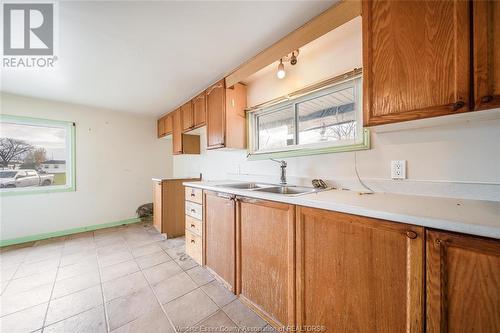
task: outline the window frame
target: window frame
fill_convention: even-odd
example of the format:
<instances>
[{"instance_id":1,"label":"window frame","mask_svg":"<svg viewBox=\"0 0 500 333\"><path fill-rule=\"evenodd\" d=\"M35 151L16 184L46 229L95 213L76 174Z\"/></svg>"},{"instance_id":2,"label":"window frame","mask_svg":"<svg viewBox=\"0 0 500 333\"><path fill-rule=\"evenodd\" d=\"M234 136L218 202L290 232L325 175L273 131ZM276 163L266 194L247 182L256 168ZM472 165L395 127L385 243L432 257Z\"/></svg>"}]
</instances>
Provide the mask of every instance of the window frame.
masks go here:
<instances>
[{"instance_id":1,"label":"window frame","mask_svg":"<svg viewBox=\"0 0 500 333\"><path fill-rule=\"evenodd\" d=\"M370 149L370 133L369 129L364 127L363 121L362 90L362 75L356 75L346 79L332 84L326 85L312 91L300 95L294 98L290 98L272 105L259 108L247 112L248 154L248 160L256 160L274 158L281 158L322 154ZM297 105L301 103L333 93L347 88L353 86L355 90L357 106L356 115L356 121L363 125L356 128L356 139L350 142L342 141L330 141L306 144L296 144L299 137L300 126L299 126ZM295 118L294 123L294 145L284 148L261 150L257 150L259 142L258 125L258 117L264 115L279 111L279 110L293 106Z\"/></svg>"},{"instance_id":2,"label":"window frame","mask_svg":"<svg viewBox=\"0 0 500 333\"><path fill-rule=\"evenodd\" d=\"M46 193L67 192L76 191L76 126L75 122L54 120L41 118L20 116L4 114L0 114L0 123L5 122L9 122L18 124L53 127L67 127L67 137L69 152L66 161L66 165L71 164L66 169L66 185L54 185L33 187L13 188L2 188L0 191L0 197L7 196L38 194Z\"/></svg>"}]
</instances>

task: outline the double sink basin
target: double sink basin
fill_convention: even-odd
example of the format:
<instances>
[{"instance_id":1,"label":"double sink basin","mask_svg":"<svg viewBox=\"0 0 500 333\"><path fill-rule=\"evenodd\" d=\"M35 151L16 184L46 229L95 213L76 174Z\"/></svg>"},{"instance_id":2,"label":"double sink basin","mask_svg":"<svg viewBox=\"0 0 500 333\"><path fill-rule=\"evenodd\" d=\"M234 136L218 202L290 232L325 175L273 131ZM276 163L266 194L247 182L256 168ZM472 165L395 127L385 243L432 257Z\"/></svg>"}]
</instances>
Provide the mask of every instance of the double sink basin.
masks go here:
<instances>
[{"instance_id":1,"label":"double sink basin","mask_svg":"<svg viewBox=\"0 0 500 333\"><path fill-rule=\"evenodd\" d=\"M240 189L261 192L279 194L287 196L297 196L314 193L327 190L329 189L320 189L309 187L305 187L289 185L280 185L250 182L248 183L239 183L225 184L217 185L218 187L222 187L234 189Z\"/></svg>"}]
</instances>

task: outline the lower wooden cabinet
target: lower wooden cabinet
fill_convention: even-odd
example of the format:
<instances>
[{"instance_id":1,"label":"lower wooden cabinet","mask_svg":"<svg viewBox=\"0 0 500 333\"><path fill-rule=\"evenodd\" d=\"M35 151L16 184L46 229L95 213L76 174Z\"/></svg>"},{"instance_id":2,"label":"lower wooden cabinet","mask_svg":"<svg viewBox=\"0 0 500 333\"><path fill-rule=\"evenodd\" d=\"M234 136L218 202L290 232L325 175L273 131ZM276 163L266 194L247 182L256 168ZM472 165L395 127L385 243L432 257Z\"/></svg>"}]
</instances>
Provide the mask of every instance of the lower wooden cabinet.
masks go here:
<instances>
[{"instance_id":1,"label":"lower wooden cabinet","mask_svg":"<svg viewBox=\"0 0 500 333\"><path fill-rule=\"evenodd\" d=\"M427 244L426 259L427 273L426 322L427 332L500 332L500 241L437 231L427 231Z\"/></svg>"},{"instance_id":2,"label":"lower wooden cabinet","mask_svg":"<svg viewBox=\"0 0 500 333\"><path fill-rule=\"evenodd\" d=\"M424 246L424 229L420 227L311 208L297 207L296 251L297 255L297 325L323 325L327 332L422 332L423 328Z\"/></svg>"},{"instance_id":3,"label":"lower wooden cabinet","mask_svg":"<svg viewBox=\"0 0 500 333\"><path fill-rule=\"evenodd\" d=\"M204 191L205 227L205 231L204 235L205 241L205 264L207 268L217 275L220 281L224 283L231 291L235 292L235 243L236 239L235 220L235 201L233 196L227 194Z\"/></svg>"},{"instance_id":4,"label":"lower wooden cabinet","mask_svg":"<svg viewBox=\"0 0 500 333\"><path fill-rule=\"evenodd\" d=\"M294 253L295 205L245 198L238 198L238 216L237 223L239 231L238 258L238 290L240 297L250 305L260 314L276 327L284 325L293 325L295 321L295 296L294 272L295 262Z\"/></svg>"}]
</instances>

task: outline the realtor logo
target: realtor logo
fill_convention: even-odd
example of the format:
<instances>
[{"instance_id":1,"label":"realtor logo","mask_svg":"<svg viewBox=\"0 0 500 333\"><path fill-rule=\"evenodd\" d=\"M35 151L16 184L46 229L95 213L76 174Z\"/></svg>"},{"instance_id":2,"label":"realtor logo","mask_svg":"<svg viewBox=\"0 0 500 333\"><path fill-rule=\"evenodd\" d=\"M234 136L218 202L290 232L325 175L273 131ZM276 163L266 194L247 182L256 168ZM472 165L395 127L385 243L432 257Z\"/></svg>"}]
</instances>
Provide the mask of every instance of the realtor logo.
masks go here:
<instances>
[{"instance_id":1,"label":"realtor logo","mask_svg":"<svg viewBox=\"0 0 500 333\"><path fill-rule=\"evenodd\" d=\"M3 41L4 55L17 56L49 56L54 54L54 7L52 3L11 3L9 4L4 4L3 12L4 32Z\"/></svg>"}]
</instances>

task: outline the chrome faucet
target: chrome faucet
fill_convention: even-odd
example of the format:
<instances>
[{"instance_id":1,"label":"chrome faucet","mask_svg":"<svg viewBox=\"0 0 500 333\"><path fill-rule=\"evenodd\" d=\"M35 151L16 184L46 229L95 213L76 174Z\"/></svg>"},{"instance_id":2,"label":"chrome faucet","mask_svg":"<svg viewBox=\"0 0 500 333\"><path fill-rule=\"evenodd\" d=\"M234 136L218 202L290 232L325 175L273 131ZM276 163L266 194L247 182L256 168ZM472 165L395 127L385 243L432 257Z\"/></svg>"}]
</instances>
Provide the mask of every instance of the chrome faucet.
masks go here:
<instances>
[{"instance_id":1,"label":"chrome faucet","mask_svg":"<svg viewBox=\"0 0 500 333\"><path fill-rule=\"evenodd\" d=\"M287 184L286 177L286 172L287 162L283 160L277 160L272 158L269 160L271 160L280 164L281 172L280 183L281 185L285 185Z\"/></svg>"}]
</instances>

